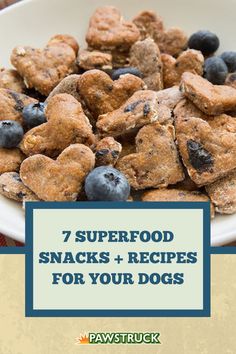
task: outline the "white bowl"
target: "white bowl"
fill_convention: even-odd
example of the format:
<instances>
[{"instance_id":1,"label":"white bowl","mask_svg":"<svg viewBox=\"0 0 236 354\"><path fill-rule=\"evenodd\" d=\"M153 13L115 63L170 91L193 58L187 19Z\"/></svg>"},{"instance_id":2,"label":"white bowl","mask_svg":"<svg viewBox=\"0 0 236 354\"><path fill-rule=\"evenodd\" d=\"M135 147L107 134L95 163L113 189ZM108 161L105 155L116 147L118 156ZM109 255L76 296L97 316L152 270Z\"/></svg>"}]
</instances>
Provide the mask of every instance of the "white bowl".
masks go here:
<instances>
[{"instance_id":1,"label":"white bowl","mask_svg":"<svg viewBox=\"0 0 236 354\"><path fill-rule=\"evenodd\" d=\"M221 44L220 51L227 50L236 50L234 35L235 23L236 0L217 1L213 0L200 0L196 1L182 0L148 0L144 1L136 0L114 0L110 1L80 0L25 0L0 12L0 43L1 47L0 66L10 66L9 60L12 48L18 45L30 45L38 47L43 46L52 35L59 33L67 33L75 36L78 40L81 46L85 45L85 36L89 18L97 6L108 5L113 5L118 7L127 19L131 18L141 10L146 9L151 9L157 11L164 19L167 26L178 26L182 28L189 34L200 29L208 29L216 33L221 38ZM0 232L7 234L17 240L24 242L24 214L19 204L8 200L4 197L0 197ZM212 223L212 245L217 246L236 240L236 215L231 216L217 216Z\"/></svg>"}]
</instances>

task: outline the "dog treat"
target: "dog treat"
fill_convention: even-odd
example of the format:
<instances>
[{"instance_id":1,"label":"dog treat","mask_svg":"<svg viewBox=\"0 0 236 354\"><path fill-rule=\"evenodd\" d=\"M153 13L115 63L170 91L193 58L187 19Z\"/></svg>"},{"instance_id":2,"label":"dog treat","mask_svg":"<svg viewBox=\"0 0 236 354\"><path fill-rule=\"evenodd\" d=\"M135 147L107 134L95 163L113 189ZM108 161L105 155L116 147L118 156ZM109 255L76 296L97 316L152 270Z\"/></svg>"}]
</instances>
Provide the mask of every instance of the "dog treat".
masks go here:
<instances>
[{"instance_id":1,"label":"dog treat","mask_svg":"<svg viewBox=\"0 0 236 354\"><path fill-rule=\"evenodd\" d=\"M116 8L111 6L105 6L97 9L90 19L89 28L86 36L86 40L88 44L90 50L96 49L110 54L112 55L113 67L119 67L124 66L128 64L129 51L131 47L140 37L140 33L138 29L134 23L125 21L121 15L120 11Z\"/></svg>"},{"instance_id":2,"label":"dog treat","mask_svg":"<svg viewBox=\"0 0 236 354\"><path fill-rule=\"evenodd\" d=\"M173 112L169 107L165 105L160 103L158 106L158 122L161 124L173 124L174 119ZM158 97L157 99L157 104L158 102Z\"/></svg>"},{"instance_id":3,"label":"dog treat","mask_svg":"<svg viewBox=\"0 0 236 354\"><path fill-rule=\"evenodd\" d=\"M168 54L161 54L161 58L163 65L163 80L165 88L171 87L175 85L179 85L181 81L182 74L185 72L190 72L194 74L203 75L203 70L204 58L201 52L191 49L190 49L183 52L179 55L177 59L176 59Z\"/></svg>"},{"instance_id":4,"label":"dog treat","mask_svg":"<svg viewBox=\"0 0 236 354\"><path fill-rule=\"evenodd\" d=\"M15 69L0 69L0 88L3 88L12 90L19 93L24 93L26 89L26 87L22 78Z\"/></svg>"},{"instance_id":5,"label":"dog treat","mask_svg":"<svg viewBox=\"0 0 236 354\"><path fill-rule=\"evenodd\" d=\"M112 55L108 53L104 53L99 51L94 51L82 50L84 51L80 51L77 62L78 62L79 67L85 70L99 69L102 70L111 70L112 68Z\"/></svg>"},{"instance_id":6,"label":"dog treat","mask_svg":"<svg viewBox=\"0 0 236 354\"><path fill-rule=\"evenodd\" d=\"M191 178L197 185L201 186L209 184L226 175L234 169L236 168L236 119L226 115L221 115L208 120L208 121L199 118L189 117L181 118L176 120L176 133L180 154Z\"/></svg>"},{"instance_id":7,"label":"dog treat","mask_svg":"<svg viewBox=\"0 0 236 354\"><path fill-rule=\"evenodd\" d=\"M153 90L157 91L163 89L162 70L162 62L160 56L160 52L158 47L154 41L150 38L144 39L146 40L136 42L132 47L130 53L130 67L136 67L142 74L143 80L147 86L147 89Z\"/></svg>"},{"instance_id":8,"label":"dog treat","mask_svg":"<svg viewBox=\"0 0 236 354\"><path fill-rule=\"evenodd\" d=\"M140 33L136 25L131 22L124 21L119 10L117 8L110 6L105 6L97 9L90 19L89 28L86 36L86 40L88 44L91 48L103 50L123 52L129 50L132 45L139 39Z\"/></svg>"},{"instance_id":9,"label":"dog treat","mask_svg":"<svg viewBox=\"0 0 236 354\"><path fill-rule=\"evenodd\" d=\"M83 100L81 98L77 89L78 85L78 81L79 81L81 76L77 74L72 74L63 79L51 92L46 100L47 103L53 96L54 96L58 94L62 94L64 93L72 95L75 99L81 103L83 110L85 114L89 119L90 123L94 125L94 120L91 114L87 108L84 104Z\"/></svg>"},{"instance_id":10,"label":"dog treat","mask_svg":"<svg viewBox=\"0 0 236 354\"><path fill-rule=\"evenodd\" d=\"M77 101L80 101L80 97L78 91L77 93L77 88L78 82L80 78L80 75L74 74L73 74L64 78L51 92L48 97L46 101L48 101L54 96L58 94L64 94L64 93L72 95Z\"/></svg>"},{"instance_id":11,"label":"dog treat","mask_svg":"<svg viewBox=\"0 0 236 354\"><path fill-rule=\"evenodd\" d=\"M92 128L87 118L83 112L81 105L74 97L68 94L58 94L51 98L48 102L45 113L48 120L47 122L32 129L26 133L20 145L21 149L27 156L37 154L43 154L47 156L54 157L58 156L63 150L71 144L80 143L91 146L95 143L95 138L92 131Z\"/></svg>"},{"instance_id":12,"label":"dog treat","mask_svg":"<svg viewBox=\"0 0 236 354\"><path fill-rule=\"evenodd\" d=\"M236 105L236 89L225 85L213 85L207 80L198 75L190 73L184 73L182 77L181 85L181 89L184 93L186 97L194 103L200 110L209 115L217 115L234 109Z\"/></svg>"},{"instance_id":13,"label":"dog treat","mask_svg":"<svg viewBox=\"0 0 236 354\"><path fill-rule=\"evenodd\" d=\"M24 184L34 192L41 200L48 201L76 201L77 197L81 190L84 181L88 173L94 168L95 162L95 158L93 153L87 146L80 144L74 144L65 149L57 159L58 160L53 160L43 155L37 155L29 157L22 163L20 171L20 176Z\"/></svg>"},{"instance_id":14,"label":"dog treat","mask_svg":"<svg viewBox=\"0 0 236 354\"><path fill-rule=\"evenodd\" d=\"M111 112L118 108L129 98L137 91L145 88L144 82L139 78L133 75L127 74L128 75L123 75L117 80L113 81L105 72L98 70L92 70L83 74L79 80L77 89L84 103L92 114L96 120L99 115Z\"/></svg>"},{"instance_id":15,"label":"dog treat","mask_svg":"<svg viewBox=\"0 0 236 354\"><path fill-rule=\"evenodd\" d=\"M215 206L217 212L221 214L232 214L236 212L236 171L235 169L232 173L225 177L221 179L206 187L206 190L212 202Z\"/></svg>"},{"instance_id":16,"label":"dog treat","mask_svg":"<svg viewBox=\"0 0 236 354\"><path fill-rule=\"evenodd\" d=\"M154 27L156 32L161 32L161 34L164 30L164 27L162 18L152 11L142 11L133 19L133 23L137 26L140 32L141 37L141 41L152 35Z\"/></svg>"},{"instance_id":17,"label":"dog treat","mask_svg":"<svg viewBox=\"0 0 236 354\"><path fill-rule=\"evenodd\" d=\"M3 173L8 172L12 172L19 171L20 166L25 157L22 152L18 148L8 149L4 148L0 148L0 175Z\"/></svg>"},{"instance_id":18,"label":"dog treat","mask_svg":"<svg viewBox=\"0 0 236 354\"><path fill-rule=\"evenodd\" d=\"M136 153L124 157L119 160L116 166L126 177L133 188L137 190L140 189L165 187L171 184L174 184L184 179L184 174L178 155L177 149L174 142L174 129L172 125L162 126L157 122L150 125L143 127L139 132L136 138Z\"/></svg>"},{"instance_id":19,"label":"dog treat","mask_svg":"<svg viewBox=\"0 0 236 354\"><path fill-rule=\"evenodd\" d=\"M185 119L185 117L194 117L201 118L204 120L206 120L212 118L205 114L200 110L189 100L185 98L179 101L179 102L174 109L174 112L175 120L180 120L181 118Z\"/></svg>"},{"instance_id":20,"label":"dog treat","mask_svg":"<svg viewBox=\"0 0 236 354\"><path fill-rule=\"evenodd\" d=\"M126 134L120 135L122 136L117 137L118 142L122 145L122 150L120 155L119 158L121 158L125 156L136 152L135 139L138 132L138 128L137 130L133 130L133 131Z\"/></svg>"},{"instance_id":21,"label":"dog treat","mask_svg":"<svg viewBox=\"0 0 236 354\"><path fill-rule=\"evenodd\" d=\"M96 162L96 166L102 166L109 165L114 166L116 163L119 157L122 150L122 145L118 142L112 137L106 137L99 141L96 146L95 151Z\"/></svg>"},{"instance_id":22,"label":"dog treat","mask_svg":"<svg viewBox=\"0 0 236 354\"><path fill-rule=\"evenodd\" d=\"M14 49L11 56L11 61L13 65L24 79L25 84L29 88L34 88L42 94L47 96L58 83L65 77L75 71L76 52L78 45L74 39L70 36L56 35L58 36L52 37L44 49L35 49L31 47L23 47L19 46Z\"/></svg>"},{"instance_id":23,"label":"dog treat","mask_svg":"<svg viewBox=\"0 0 236 354\"><path fill-rule=\"evenodd\" d=\"M165 105L166 106L171 110L173 110L182 99L184 98L183 93L181 93L178 86L173 86L173 87L159 91L157 93L157 97L159 104Z\"/></svg>"},{"instance_id":24,"label":"dog treat","mask_svg":"<svg viewBox=\"0 0 236 354\"><path fill-rule=\"evenodd\" d=\"M118 136L126 133L136 128L139 128L145 125L156 121L159 119L158 110L158 105L156 96L156 92L148 90L144 91L138 91L118 109L106 114L99 116L97 123L97 127L101 135L112 136Z\"/></svg>"},{"instance_id":25,"label":"dog treat","mask_svg":"<svg viewBox=\"0 0 236 354\"><path fill-rule=\"evenodd\" d=\"M161 52L176 57L182 53L187 47L188 38L187 37L185 33L179 28L173 27L161 32L154 25L152 28L151 36L157 44Z\"/></svg>"},{"instance_id":26,"label":"dog treat","mask_svg":"<svg viewBox=\"0 0 236 354\"><path fill-rule=\"evenodd\" d=\"M154 190L151 190L144 193L142 197L142 201L147 202L147 201L158 202L172 201L175 202L209 202L210 200L206 195L198 191L189 191L178 189L158 189ZM211 217L214 218L215 214L214 206L211 203Z\"/></svg>"},{"instance_id":27,"label":"dog treat","mask_svg":"<svg viewBox=\"0 0 236 354\"><path fill-rule=\"evenodd\" d=\"M27 187L23 184L18 173L14 172L9 172L2 174L0 177L0 193L9 199L11 199L19 202L34 201L39 201L38 197Z\"/></svg>"},{"instance_id":28,"label":"dog treat","mask_svg":"<svg viewBox=\"0 0 236 354\"><path fill-rule=\"evenodd\" d=\"M37 101L35 99L18 92L14 91L8 89L0 88L0 120L12 120L16 121L21 124L23 123L22 112L23 108L29 104L32 103L36 103Z\"/></svg>"},{"instance_id":29,"label":"dog treat","mask_svg":"<svg viewBox=\"0 0 236 354\"><path fill-rule=\"evenodd\" d=\"M172 27L174 28L165 29L163 22L160 16L158 16L155 12L149 11L141 11L133 20L134 24L140 29L141 39L145 39L145 38L149 37L153 38L162 53L166 53L173 56L177 56L183 51L187 48L188 39L185 33L179 28Z\"/></svg>"},{"instance_id":30,"label":"dog treat","mask_svg":"<svg viewBox=\"0 0 236 354\"><path fill-rule=\"evenodd\" d=\"M59 34L54 36L49 40L48 44L49 46L52 45L56 45L59 43L67 44L69 46L73 49L76 55L78 55L79 47L79 45L75 38L70 35L64 34Z\"/></svg>"},{"instance_id":31,"label":"dog treat","mask_svg":"<svg viewBox=\"0 0 236 354\"><path fill-rule=\"evenodd\" d=\"M198 186L194 183L188 175L184 167L185 179L182 181L177 183L173 188L189 191L196 191L198 190ZM172 188L172 186L169 187Z\"/></svg>"}]
</instances>

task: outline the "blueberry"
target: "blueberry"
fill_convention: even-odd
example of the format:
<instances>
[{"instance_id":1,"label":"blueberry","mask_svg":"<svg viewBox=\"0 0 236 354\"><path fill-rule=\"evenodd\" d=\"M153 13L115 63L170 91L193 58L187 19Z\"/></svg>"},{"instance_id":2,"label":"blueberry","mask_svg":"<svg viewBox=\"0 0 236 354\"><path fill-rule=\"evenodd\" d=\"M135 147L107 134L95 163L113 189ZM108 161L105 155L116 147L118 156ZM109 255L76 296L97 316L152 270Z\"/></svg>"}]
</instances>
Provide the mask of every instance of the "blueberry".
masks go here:
<instances>
[{"instance_id":1,"label":"blueberry","mask_svg":"<svg viewBox=\"0 0 236 354\"><path fill-rule=\"evenodd\" d=\"M94 169L87 177L85 183L85 190L88 200L95 201L126 201L129 196L130 192L130 187L128 181L124 175L114 168L107 166L102 166Z\"/></svg>"},{"instance_id":2,"label":"blueberry","mask_svg":"<svg viewBox=\"0 0 236 354\"><path fill-rule=\"evenodd\" d=\"M231 51L227 51L227 52L222 53L220 57L223 59L228 68L228 70L231 74L232 73L236 71L236 52Z\"/></svg>"},{"instance_id":3,"label":"blueberry","mask_svg":"<svg viewBox=\"0 0 236 354\"><path fill-rule=\"evenodd\" d=\"M221 85L225 83L226 78L228 74L228 69L224 61L219 57L211 57L207 59L206 58L204 65L204 77L213 84L217 85Z\"/></svg>"},{"instance_id":4,"label":"blueberry","mask_svg":"<svg viewBox=\"0 0 236 354\"><path fill-rule=\"evenodd\" d=\"M46 104L38 102L40 103L33 103L28 105L24 107L22 112L23 118L24 121L27 126L27 127L32 128L42 124L46 122L45 111L45 105Z\"/></svg>"},{"instance_id":5,"label":"blueberry","mask_svg":"<svg viewBox=\"0 0 236 354\"><path fill-rule=\"evenodd\" d=\"M205 30L201 30L197 32L193 33L189 39L188 46L191 49L195 49L201 51L204 55L208 55L212 54L219 48L220 42L218 37L213 33L209 31Z\"/></svg>"},{"instance_id":6,"label":"blueberry","mask_svg":"<svg viewBox=\"0 0 236 354\"><path fill-rule=\"evenodd\" d=\"M134 67L128 67L126 68L120 68L116 70L113 71L111 76L112 78L112 80L118 80L121 75L130 74L132 74L133 75L141 78L142 76L141 72L136 68Z\"/></svg>"},{"instance_id":7,"label":"blueberry","mask_svg":"<svg viewBox=\"0 0 236 354\"><path fill-rule=\"evenodd\" d=\"M20 124L15 121L7 120L0 122L0 147L3 148L12 148L17 147L21 140L22 140L24 133L23 129Z\"/></svg>"}]
</instances>

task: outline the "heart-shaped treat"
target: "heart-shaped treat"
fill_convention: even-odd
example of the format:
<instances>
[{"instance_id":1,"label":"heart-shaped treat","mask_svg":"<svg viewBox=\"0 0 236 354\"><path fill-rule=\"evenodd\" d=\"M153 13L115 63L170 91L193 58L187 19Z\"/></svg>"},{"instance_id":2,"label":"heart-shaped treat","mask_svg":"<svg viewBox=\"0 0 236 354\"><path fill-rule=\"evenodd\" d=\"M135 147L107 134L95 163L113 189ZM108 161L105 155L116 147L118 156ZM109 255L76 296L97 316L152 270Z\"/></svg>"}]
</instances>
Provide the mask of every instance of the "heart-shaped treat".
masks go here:
<instances>
[{"instance_id":1,"label":"heart-shaped treat","mask_svg":"<svg viewBox=\"0 0 236 354\"><path fill-rule=\"evenodd\" d=\"M0 67L0 88L4 88L12 90L16 92L23 93L25 92L26 88L26 87L22 78L16 70L12 69L1 69Z\"/></svg>"},{"instance_id":2,"label":"heart-shaped treat","mask_svg":"<svg viewBox=\"0 0 236 354\"><path fill-rule=\"evenodd\" d=\"M170 110L167 106L159 105L157 98L157 92L149 90L143 91L138 91L118 109L106 114L99 116L97 123L97 127L101 136L119 136L123 134L129 133L135 129L154 122L158 120L160 124L161 123L165 123L172 119Z\"/></svg>"},{"instance_id":3,"label":"heart-shaped treat","mask_svg":"<svg viewBox=\"0 0 236 354\"><path fill-rule=\"evenodd\" d=\"M88 173L94 168L95 160L94 154L89 148L81 144L74 144L65 149L55 161L43 155L37 155L29 157L22 163L20 171L20 176L24 184L34 192L41 200L48 201L76 201L77 197L81 190L84 181Z\"/></svg>"},{"instance_id":4,"label":"heart-shaped treat","mask_svg":"<svg viewBox=\"0 0 236 354\"><path fill-rule=\"evenodd\" d=\"M213 183L206 187L206 190L211 200L214 204L216 208L216 211L220 213L221 214L232 214L236 212L236 170L233 171L233 172L221 179Z\"/></svg>"},{"instance_id":5,"label":"heart-shaped treat","mask_svg":"<svg viewBox=\"0 0 236 354\"><path fill-rule=\"evenodd\" d=\"M131 154L124 157L119 160L116 166L126 177L131 185L134 189L144 189L154 187L154 188L165 187L171 184L175 184L184 179L184 175L182 166L180 162L176 146L174 140L174 129L172 125L161 125L157 122L155 122L142 128L139 132L136 138L136 149L137 153Z\"/></svg>"},{"instance_id":6,"label":"heart-shaped treat","mask_svg":"<svg viewBox=\"0 0 236 354\"><path fill-rule=\"evenodd\" d=\"M186 116L185 118L181 117L176 119L176 134L178 142L180 154L191 178L196 184L200 186L209 184L213 182L227 174L231 171L236 168L236 119L227 115L221 115L210 118L207 121L200 118Z\"/></svg>"},{"instance_id":7,"label":"heart-shaped treat","mask_svg":"<svg viewBox=\"0 0 236 354\"><path fill-rule=\"evenodd\" d=\"M36 49L27 46L23 47L19 46L14 49L11 56L11 62L23 78L28 88L34 88L47 97L54 87L66 76L74 72L75 68L75 64L78 47L77 43L73 37L66 35L57 35L51 39L44 49Z\"/></svg>"},{"instance_id":8,"label":"heart-shaped treat","mask_svg":"<svg viewBox=\"0 0 236 354\"><path fill-rule=\"evenodd\" d=\"M129 49L140 37L140 33L138 29L134 23L124 21L119 10L117 8L110 6L103 6L105 7L98 8L92 16L90 20L89 27L86 37L86 40L90 48L105 50L110 50L112 51L116 49L120 51L124 51Z\"/></svg>"},{"instance_id":9,"label":"heart-shaped treat","mask_svg":"<svg viewBox=\"0 0 236 354\"><path fill-rule=\"evenodd\" d=\"M173 86L173 87L163 90L157 92L157 98L159 103L166 106L171 110L174 110L175 108L184 97L182 93L180 91L178 86Z\"/></svg>"},{"instance_id":10,"label":"heart-shaped treat","mask_svg":"<svg viewBox=\"0 0 236 354\"><path fill-rule=\"evenodd\" d=\"M163 65L163 80L165 88L171 87L175 85L179 85L181 80L182 74L185 72L190 72L202 76L203 72L204 57L200 51L190 49L185 51L176 59L168 54L161 54L161 58Z\"/></svg>"},{"instance_id":11,"label":"heart-shaped treat","mask_svg":"<svg viewBox=\"0 0 236 354\"><path fill-rule=\"evenodd\" d=\"M211 115L216 115L235 110L236 102L236 89L232 87L224 85L213 85L212 83L198 75L189 72L185 72L182 76L181 86L181 90L187 98L193 102L200 110L206 114Z\"/></svg>"},{"instance_id":12,"label":"heart-shaped treat","mask_svg":"<svg viewBox=\"0 0 236 354\"><path fill-rule=\"evenodd\" d=\"M133 20L136 25L140 31L141 35L141 39L149 38L153 38L162 53L166 53L174 56L178 56L181 52L187 48L187 43L188 39L186 34L179 28L174 27L167 29L165 29L163 22L161 17L154 12L150 11L143 11L137 15Z\"/></svg>"},{"instance_id":13,"label":"heart-shaped treat","mask_svg":"<svg viewBox=\"0 0 236 354\"><path fill-rule=\"evenodd\" d=\"M142 73L142 77L144 81L147 86L147 89L151 90L158 91L163 89L162 63L159 49L153 39L148 38L144 40L136 42L132 47L130 53L130 66L138 69Z\"/></svg>"},{"instance_id":14,"label":"heart-shaped treat","mask_svg":"<svg viewBox=\"0 0 236 354\"><path fill-rule=\"evenodd\" d=\"M130 74L122 75L118 80L114 81L109 77L109 75L99 70L92 70L82 74L79 80L77 88L80 96L96 120L99 115L107 113L112 111L118 108L130 97L137 91L145 88L144 82L139 78L135 76Z\"/></svg>"},{"instance_id":15,"label":"heart-shaped treat","mask_svg":"<svg viewBox=\"0 0 236 354\"><path fill-rule=\"evenodd\" d=\"M188 37L187 36L185 32L179 28L173 27L163 31L164 32L160 32L154 25L151 29L151 37L152 37L159 47L160 51L176 57L177 56L183 51L187 48Z\"/></svg>"},{"instance_id":16,"label":"heart-shaped treat","mask_svg":"<svg viewBox=\"0 0 236 354\"><path fill-rule=\"evenodd\" d=\"M118 142L112 137L106 137L101 140L97 143L95 148L96 166L104 166L108 165L113 166L115 165L119 157L122 150L122 145Z\"/></svg>"},{"instance_id":17,"label":"heart-shaped treat","mask_svg":"<svg viewBox=\"0 0 236 354\"><path fill-rule=\"evenodd\" d=\"M37 196L27 187L23 184L18 173L14 172L8 172L0 175L0 194L4 195L7 198L20 202L34 201L38 201L39 200Z\"/></svg>"},{"instance_id":18,"label":"heart-shaped treat","mask_svg":"<svg viewBox=\"0 0 236 354\"><path fill-rule=\"evenodd\" d=\"M15 148L8 149L6 148L0 148L0 175L3 173L8 172L12 172L19 171L19 170L21 163L25 158L24 154L19 150L21 149Z\"/></svg>"},{"instance_id":19,"label":"heart-shaped treat","mask_svg":"<svg viewBox=\"0 0 236 354\"><path fill-rule=\"evenodd\" d=\"M47 102L54 96L58 94L66 93L72 95L76 100L80 102L80 97L77 91L77 86L79 78L80 80L80 75L76 74L72 74L64 78L51 92L47 98L46 101Z\"/></svg>"},{"instance_id":20,"label":"heart-shaped treat","mask_svg":"<svg viewBox=\"0 0 236 354\"><path fill-rule=\"evenodd\" d=\"M209 118L209 116L205 114L200 110L189 100L185 98L182 98L177 104L174 109L174 114L175 120L178 120L182 118L190 117L194 117L201 118L204 120L210 119Z\"/></svg>"},{"instance_id":21,"label":"heart-shaped treat","mask_svg":"<svg viewBox=\"0 0 236 354\"><path fill-rule=\"evenodd\" d=\"M22 111L24 107L32 103L36 103L37 101L35 99L21 93L7 89L3 88L0 88L0 120L12 120L16 121L21 124L23 124Z\"/></svg>"},{"instance_id":22,"label":"heart-shaped treat","mask_svg":"<svg viewBox=\"0 0 236 354\"><path fill-rule=\"evenodd\" d=\"M162 33L164 30L164 26L162 18L159 15L152 11L143 11L134 17L133 22L138 28L140 32L141 37L141 41L149 37L150 38L152 31L153 33L153 28Z\"/></svg>"},{"instance_id":23,"label":"heart-shaped treat","mask_svg":"<svg viewBox=\"0 0 236 354\"><path fill-rule=\"evenodd\" d=\"M84 70L100 69L105 71L112 70L112 55L108 53L102 53L104 52L93 50L95 51L82 50L81 52L80 50L77 60L78 66Z\"/></svg>"},{"instance_id":24,"label":"heart-shaped treat","mask_svg":"<svg viewBox=\"0 0 236 354\"><path fill-rule=\"evenodd\" d=\"M144 193L142 197L142 201L147 202L161 202L166 201L171 202L169 201L180 202L206 202L210 201L208 197L204 194L201 192L196 190L194 191L190 191L179 189L166 189L162 188L164 189L157 189L148 191ZM211 218L214 218L215 214L215 210L213 204L211 204Z\"/></svg>"},{"instance_id":25,"label":"heart-shaped treat","mask_svg":"<svg viewBox=\"0 0 236 354\"><path fill-rule=\"evenodd\" d=\"M21 150L27 155L42 154L52 157L56 157L67 147L71 144L79 143L91 146L94 144L95 140L90 123L89 123L88 119L83 112L81 105L74 97L68 94L59 94L52 97L48 102L46 109L46 116L49 121L32 129L26 133L20 145Z\"/></svg>"}]
</instances>

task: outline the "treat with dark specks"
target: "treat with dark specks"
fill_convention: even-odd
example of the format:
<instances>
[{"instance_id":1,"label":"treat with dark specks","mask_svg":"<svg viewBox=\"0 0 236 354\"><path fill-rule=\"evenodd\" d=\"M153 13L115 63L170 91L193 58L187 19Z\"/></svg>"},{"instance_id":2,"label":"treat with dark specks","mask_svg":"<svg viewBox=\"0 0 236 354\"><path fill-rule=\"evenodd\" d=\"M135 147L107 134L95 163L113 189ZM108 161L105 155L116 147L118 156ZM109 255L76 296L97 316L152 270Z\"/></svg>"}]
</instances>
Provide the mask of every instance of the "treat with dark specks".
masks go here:
<instances>
[{"instance_id":1,"label":"treat with dark specks","mask_svg":"<svg viewBox=\"0 0 236 354\"><path fill-rule=\"evenodd\" d=\"M99 141L96 145L95 150L96 166L103 166L107 165L114 166L116 163L122 150L122 145L118 142L112 137L106 137Z\"/></svg>"},{"instance_id":2,"label":"treat with dark specks","mask_svg":"<svg viewBox=\"0 0 236 354\"><path fill-rule=\"evenodd\" d=\"M37 196L27 187L23 184L18 173L14 172L11 172L7 173L3 173L0 177L0 194L10 199L20 202L33 201L37 201L39 200Z\"/></svg>"}]
</instances>

